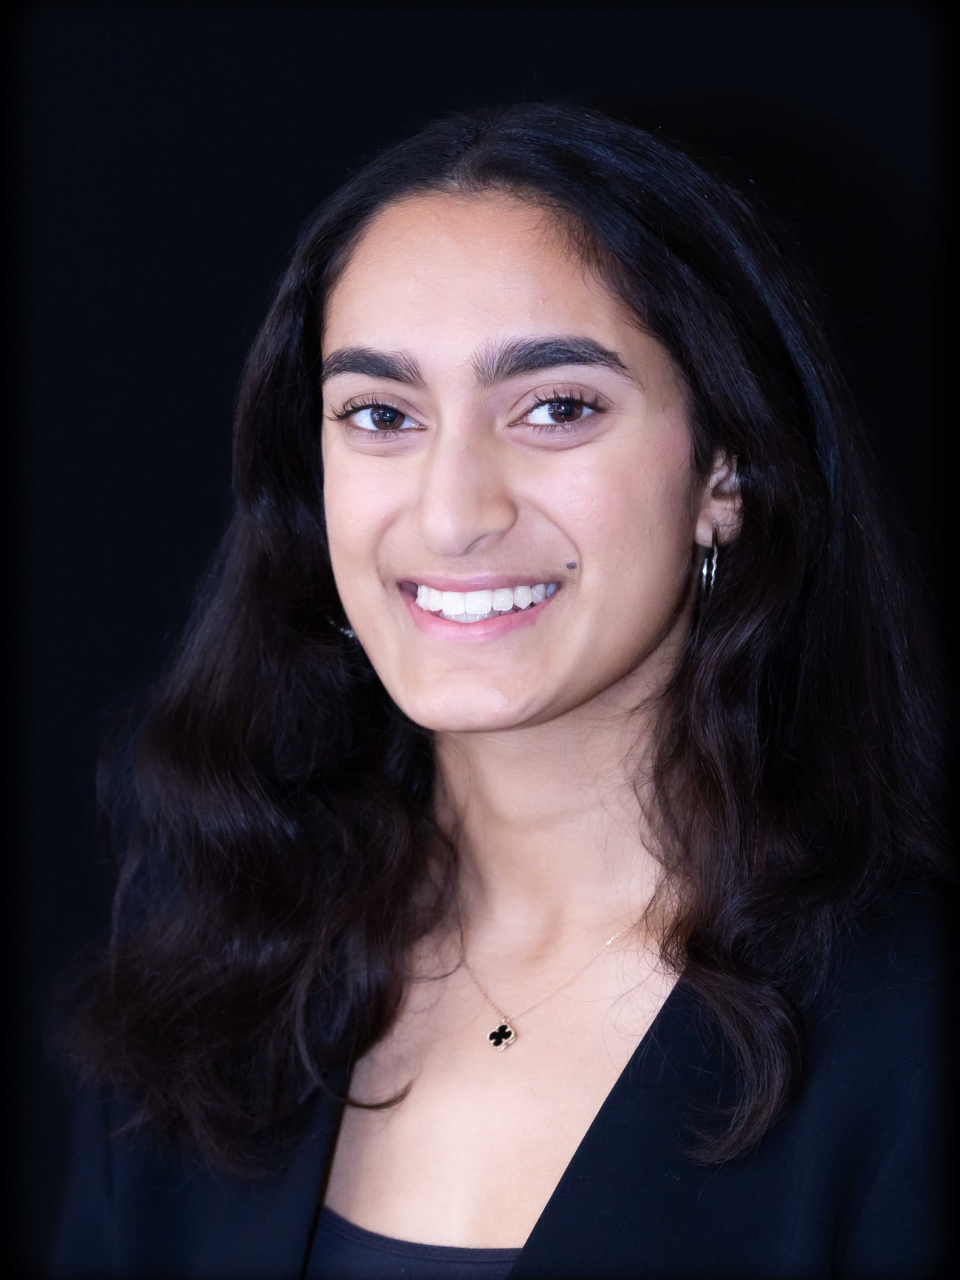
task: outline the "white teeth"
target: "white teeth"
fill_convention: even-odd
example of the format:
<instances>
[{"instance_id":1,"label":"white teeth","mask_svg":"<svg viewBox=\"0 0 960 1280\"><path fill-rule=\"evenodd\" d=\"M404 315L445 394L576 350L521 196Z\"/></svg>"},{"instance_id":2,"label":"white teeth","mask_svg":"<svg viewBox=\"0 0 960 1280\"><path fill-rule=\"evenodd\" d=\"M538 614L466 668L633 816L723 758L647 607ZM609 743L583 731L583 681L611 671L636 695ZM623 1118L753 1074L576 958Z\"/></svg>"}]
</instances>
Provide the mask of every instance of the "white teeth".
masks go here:
<instances>
[{"instance_id":1,"label":"white teeth","mask_svg":"<svg viewBox=\"0 0 960 1280\"><path fill-rule=\"evenodd\" d=\"M466 593L465 598L465 613L482 616L490 612L493 607L493 592L489 590L480 590Z\"/></svg>"},{"instance_id":2,"label":"white teeth","mask_svg":"<svg viewBox=\"0 0 960 1280\"><path fill-rule=\"evenodd\" d=\"M541 603L555 593L558 587L556 583L540 583L531 587L526 585L468 592L443 591L423 585L417 585L416 603L422 609L462 623L470 623L509 612L515 609L522 611L535 604Z\"/></svg>"}]
</instances>

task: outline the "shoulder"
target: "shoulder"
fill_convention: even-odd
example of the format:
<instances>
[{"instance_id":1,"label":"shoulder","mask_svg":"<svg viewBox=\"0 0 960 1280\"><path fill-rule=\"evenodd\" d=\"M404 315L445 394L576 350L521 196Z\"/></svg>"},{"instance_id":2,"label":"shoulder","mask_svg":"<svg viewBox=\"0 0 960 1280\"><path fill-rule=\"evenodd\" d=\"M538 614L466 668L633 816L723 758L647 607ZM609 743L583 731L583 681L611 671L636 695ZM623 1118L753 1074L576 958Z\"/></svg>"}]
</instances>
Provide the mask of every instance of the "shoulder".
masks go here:
<instances>
[{"instance_id":1,"label":"shoulder","mask_svg":"<svg viewBox=\"0 0 960 1280\"><path fill-rule=\"evenodd\" d=\"M955 910L949 896L923 886L912 886L880 902L843 930L828 980L806 1012L810 1081L832 1091L842 1089L844 1082L866 1102L869 1096L878 1103L880 1094L900 1094L905 1101L918 1090L939 1092L945 1084L943 1076L953 1049L952 1037L960 971Z\"/></svg>"},{"instance_id":2,"label":"shoulder","mask_svg":"<svg viewBox=\"0 0 960 1280\"><path fill-rule=\"evenodd\" d=\"M826 1211L837 1215L835 1259L838 1274L876 1277L937 1274L946 1239L946 1189L951 1180L952 1140L957 1118L951 1095L955 1045L958 954L955 912L947 896L916 886L878 904L845 932L832 977L808 1017L808 1074L796 1109L782 1127L810 1168L819 1170L830 1190Z\"/></svg>"},{"instance_id":3,"label":"shoulder","mask_svg":"<svg viewBox=\"0 0 960 1280\"><path fill-rule=\"evenodd\" d=\"M796 1110L796 1135L833 1152L840 1166L852 1161L863 1178L875 1176L896 1150L919 1171L928 1187L936 1184L945 1158L946 1130L951 1126L950 1083L953 1054L958 965L954 914L948 897L921 887L912 887L878 904L844 932L829 982L807 1013L807 1070Z\"/></svg>"},{"instance_id":4,"label":"shoulder","mask_svg":"<svg viewBox=\"0 0 960 1280\"><path fill-rule=\"evenodd\" d=\"M880 1034L896 1033L897 1042L915 1036L928 1037L946 1033L949 1003L955 997L958 968L957 924L955 907L948 895L922 885L913 885L873 905L869 911L845 927L837 950L831 975L810 1013L814 1036L827 1037L845 1025L874 1025Z\"/></svg>"},{"instance_id":5,"label":"shoulder","mask_svg":"<svg viewBox=\"0 0 960 1280\"><path fill-rule=\"evenodd\" d=\"M62 1200L50 1274L55 1277L110 1276L129 1278L140 1276L230 1275L235 1280L269 1274L297 1275L311 1222L320 1178L340 1109L319 1090L303 1102L302 1139L274 1174L240 1178L216 1172L197 1157L160 1140L150 1129L135 1122L139 1107L133 1098L107 1088L76 1089L71 1096L72 1127L71 1162ZM338 1072L331 1072L327 1084L337 1093L346 1087Z\"/></svg>"}]
</instances>

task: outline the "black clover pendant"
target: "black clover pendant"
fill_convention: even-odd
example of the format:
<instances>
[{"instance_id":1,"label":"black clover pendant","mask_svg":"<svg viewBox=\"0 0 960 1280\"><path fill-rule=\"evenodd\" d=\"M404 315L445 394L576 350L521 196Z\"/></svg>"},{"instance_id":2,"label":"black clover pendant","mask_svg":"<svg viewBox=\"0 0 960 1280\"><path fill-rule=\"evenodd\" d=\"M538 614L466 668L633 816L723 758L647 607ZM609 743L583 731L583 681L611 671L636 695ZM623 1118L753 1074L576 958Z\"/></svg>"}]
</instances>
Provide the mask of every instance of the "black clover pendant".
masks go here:
<instances>
[{"instance_id":1,"label":"black clover pendant","mask_svg":"<svg viewBox=\"0 0 960 1280\"><path fill-rule=\"evenodd\" d=\"M488 1034L488 1040L496 1050L501 1051L505 1050L516 1038L516 1034L511 1026L504 1021Z\"/></svg>"}]
</instances>

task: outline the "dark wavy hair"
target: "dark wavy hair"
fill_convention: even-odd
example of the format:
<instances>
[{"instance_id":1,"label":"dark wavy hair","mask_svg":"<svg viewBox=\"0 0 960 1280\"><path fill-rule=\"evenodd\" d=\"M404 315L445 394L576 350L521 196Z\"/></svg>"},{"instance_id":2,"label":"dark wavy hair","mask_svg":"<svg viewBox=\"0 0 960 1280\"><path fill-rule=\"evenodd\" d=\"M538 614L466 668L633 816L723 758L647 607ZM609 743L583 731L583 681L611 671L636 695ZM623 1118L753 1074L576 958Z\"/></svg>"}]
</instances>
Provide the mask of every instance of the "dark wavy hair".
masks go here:
<instances>
[{"instance_id":1,"label":"dark wavy hair","mask_svg":"<svg viewBox=\"0 0 960 1280\"><path fill-rule=\"evenodd\" d=\"M392 201L427 192L510 192L555 214L584 256L669 354L685 385L695 468L705 476L718 448L738 459L742 531L723 554L715 589L699 611L660 707L653 783L664 876L680 898L661 945L738 1063L739 1103L698 1132L695 1158L717 1162L747 1152L791 1101L804 1075L804 1009L822 987L846 924L908 879L935 879L944 871L936 822L938 765L935 664L900 549L851 400L825 346L809 290L737 191L660 138L583 108L539 103L451 116L381 154L336 192L307 224L246 363L235 417L234 513L172 665L105 754L99 779L107 832L121 866L110 943L80 967L71 990L70 1046L89 1077L133 1093L143 1119L232 1173L259 1171L297 1134L304 1101L331 1066L349 1064L385 1036L401 1005L411 944L457 912L458 852L433 820L433 737L396 708L347 626L330 566L322 498L320 358L324 301L372 217Z\"/></svg>"}]
</instances>

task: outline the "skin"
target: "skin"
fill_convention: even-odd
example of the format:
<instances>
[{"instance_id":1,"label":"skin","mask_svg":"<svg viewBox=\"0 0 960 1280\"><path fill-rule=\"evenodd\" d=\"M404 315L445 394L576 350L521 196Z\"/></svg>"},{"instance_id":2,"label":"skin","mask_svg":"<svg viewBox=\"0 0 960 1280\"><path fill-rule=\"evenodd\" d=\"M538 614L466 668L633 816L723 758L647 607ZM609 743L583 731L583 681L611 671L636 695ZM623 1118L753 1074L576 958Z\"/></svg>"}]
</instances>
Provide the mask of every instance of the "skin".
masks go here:
<instances>
[{"instance_id":1,"label":"skin","mask_svg":"<svg viewBox=\"0 0 960 1280\"><path fill-rule=\"evenodd\" d=\"M674 667L692 613L699 548L735 537L739 517L733 465L718 455L709 478L696 475L681 385L668 356L575 254L560 229L536 208L508 195L429 195L392 204L368 228L326 305L323 355L360 347L406 356L420 368L418 385L366 373L337 371L324 382L324 493L333 570L347 617L390 695L413 720L435 731L438 818L458 835L467 961L507 1013L520 1010L582 966L605 939L641 918L659 873L634 783L652 742L650 702ZM326 1203L361 1226L405 1239L475 1246L522 1246L586 1129L673 985L658 965L650 920L602 952L574 982L519 1021L517 1043L500 1056L484 1042L495 1016L464 970L411 988L396 1028L355 1068L354 1095L378 1099L416 1079L409 1098L388 1113L347 1112L337 1145ZM400 584L436 579L452 585L485 574L560 585L556 594L521 626L488 638L452 623L441 636L421 630ZM617 355L623 367L572 363L483 383L476 364L504 343L560 336L591 340ZM442 973L450 961L449 938L437 937L420 947L412 965L421 977ZM517 1139L506 1163L489 1139L489 1115ZM371 400L392 409L371 414Z\"/></svg>"}]
</instances>

